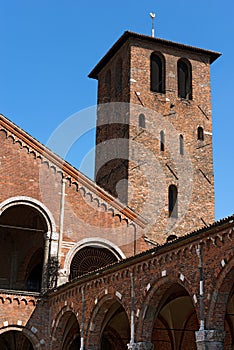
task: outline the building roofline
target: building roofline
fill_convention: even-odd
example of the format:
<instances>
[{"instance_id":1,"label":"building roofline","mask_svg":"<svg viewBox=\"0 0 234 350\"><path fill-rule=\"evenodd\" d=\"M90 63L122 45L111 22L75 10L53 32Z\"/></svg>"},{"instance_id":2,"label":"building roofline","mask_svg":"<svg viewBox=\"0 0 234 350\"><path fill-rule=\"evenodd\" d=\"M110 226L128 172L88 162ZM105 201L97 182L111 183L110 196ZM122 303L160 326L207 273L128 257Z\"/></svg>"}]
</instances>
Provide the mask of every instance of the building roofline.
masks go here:
<instances>
[{"instance_id":1,"label":"building roofline","mask_svg":"<svg viewBox=\"0 0 234 350\"><path fill-rule=\"evenodd\" d=\"M120 48L128 39L133 38L142 40L159 44L166 46L175 47L179 49L196 52L202 55L208 56L210 59L210 63L213 63L217 58L221 56L221 53L191 46L163 39L136 33L135 32L125 31L122 35L114 44L103 57L88 75L89 78L98 79L98 74L107 63L115 54Z\"/></svg>"},{"instance_id":2,"label":"building roofline","mask_svg":"<svg viewBox=\"0 0 234 350\"><path fill-rule=\"evenodd\" d=\"M192 243L196 240L200 242L205 236L217 233L217 231L234 225L234 214L232 215L217 221L213 223L208 226L205 226L198 230L193 231L172 241L163 244L145 251L141 252L134 256L131 256L127 258L111 264L78 277L73 280L59 286L46 292L46 295L49 296L59 293L69 287L89 282L95 278L117 271L121 268L126 268L134 264L139 263L152 256L157 256L157 254L161 254L165 253L174 248L178 248L184 244Z\"/></svg>"},{"instance_id":3,"label":"building roofline","mask_svg":"<svg viewBox=\"0 0 234 350\"><path fill-rule=\"evenodd\" d=\"M34 150L43 157L63 171L66 175L71 177L78 181L87 188L114 208L141 227L145 227L147 224L147 220L140 215L135 212L129 207L125 205L119 201L114 197L107 192L93 181L83 174L77 169L37 140L4 116L5 115L0 114L0 130L6 130L21 140L21 141Z\"/></svg>"}]
</instances>

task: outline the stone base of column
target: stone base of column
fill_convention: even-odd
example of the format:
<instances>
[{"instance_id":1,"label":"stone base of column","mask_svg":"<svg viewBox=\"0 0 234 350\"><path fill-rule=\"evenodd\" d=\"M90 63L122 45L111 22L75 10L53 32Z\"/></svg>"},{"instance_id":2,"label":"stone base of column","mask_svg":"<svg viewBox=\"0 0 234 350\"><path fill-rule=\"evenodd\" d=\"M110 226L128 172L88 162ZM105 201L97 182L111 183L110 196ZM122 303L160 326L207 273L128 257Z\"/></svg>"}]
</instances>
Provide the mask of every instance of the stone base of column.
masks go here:
<instances>
[{"instance_id":1,"label":"stone base of column","mask_svg":"<svg viewBox=\"0 0 234 350\"><path fill-rule=\"evenodd\" d=\"M152 350L154 349L154 345L152 343L148 342L139 342L135 343L126 345L128 346L128 350Z\"/></svg>"},{"instance_id":2,"label":"stone base of column","mask_svg":"<svg viewBox=\"0 0 234 350\"><path fill-rule=\"evenodd\" d=\"M225 332L220 330L201 330L203 331L199 331L195 332L196 336L197 350L223 350L224 346Z\"/></svg>"}]
</instances>

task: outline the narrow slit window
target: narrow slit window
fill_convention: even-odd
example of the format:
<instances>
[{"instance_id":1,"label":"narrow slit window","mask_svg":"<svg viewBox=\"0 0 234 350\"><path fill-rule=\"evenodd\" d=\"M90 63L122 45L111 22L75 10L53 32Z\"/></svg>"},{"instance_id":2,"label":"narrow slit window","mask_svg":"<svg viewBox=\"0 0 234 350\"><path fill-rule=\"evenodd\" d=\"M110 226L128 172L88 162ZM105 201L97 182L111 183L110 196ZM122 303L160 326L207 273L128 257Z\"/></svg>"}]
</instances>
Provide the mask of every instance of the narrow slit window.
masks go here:
<instances>
[{"instance_id":1,"label":"narrow slit window","mask_svg":"<svg viewBox=\"0 0 234 350\"><path fill-rule=\"evenodd\" d=\"M119 59L116 64L115 74L116 76L116 83L115 94L116 96L120 94L122 91L122 61L123 60Z\"/></svg>"},{"instance_id":2,"label":"narrow slit window","mask_svg":"<svg viewBox=\"0 0 234 350\"><path fill-rule=\"evenodd\" d=\"M165 134L163 130L160 132L160 150L163 151L165 150Z\"/></svg>"},{"instance_id":3,"label":"narrow slit window","mask_svg":"<svg viewBox=\"0 0 234 350\"><path fill-rule=\"evenodd\" d=\"M111 72L112 71L108 70L105 77L105 87L106 97L109 98L110 98L111 94Z\"/></svg>"},{"instance_id":4,"label":"narrow slit window","mask_svg":"<svg viewBox=\"0 0 234 350\"><path fill-rule=\"evenodd\" d=\"M150 68L151 75L150 79L151 83L151 91L161 93L165 93L165 62L164 57L162 57L155 53L152 53L151 56L150 60L151 70Z\"/></svg>"},{"instance_id":5,"label":"narrow slit window","mask_svg":"<svg viewBox=\"0 0 234 350\"><path fill-rule=\"evenodd\" d=\"M179 137L180 154L183 155L184 155L184 141L182 133Z\"/></svg>"},{"instance_id":6,"label":"narrow slit window","mask_svg":"<svg viewBox=\"0 0 234 350\"><path fill-rule=\"evenodd\" d=\"M180 59L177 64L178 85L178 97L190 100L192 99L192 72L191 65L189 61L184 59Z\"/></svg>"},{"instance_id":7,"label":"narrow slit window","mask_svg":"<svg viewBox=\"0 0 234 350\"><path fill-rule=\"evenodd\" d=\"M145 115L141 113L139 116L139 127L144 128L145 128Z\"/></svg>"},{"instance_id":8,"label":"narrow slit window","mask_svg":"<svg viewBox=\"0 0 234 350\"><path fill-rule=\"evenodd\" d=\"M168 195L168 209L169 217L172 217L177 218L178 216L178 200L177 202L178 192L177 187L175 185L171 185L169 186Z\"/></svg>"},{"instance_id":9,"label":"narrow slit window","mask_svg":"<svg viewBox=\"0 0 234 350\"><path fill-rule=\"evenodd\" d=\"M203 141L204 141L204 131L202 127L198 127L197 132L197 139Z\"/></svg>"}]
</instances>

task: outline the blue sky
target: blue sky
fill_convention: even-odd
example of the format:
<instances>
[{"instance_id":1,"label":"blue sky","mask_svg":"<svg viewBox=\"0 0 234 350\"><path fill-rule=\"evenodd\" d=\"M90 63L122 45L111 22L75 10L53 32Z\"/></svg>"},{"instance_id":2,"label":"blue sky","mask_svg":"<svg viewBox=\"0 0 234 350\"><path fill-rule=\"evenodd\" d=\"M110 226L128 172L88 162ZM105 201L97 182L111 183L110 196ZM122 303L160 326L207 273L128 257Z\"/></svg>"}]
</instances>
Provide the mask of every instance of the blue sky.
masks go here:
<instances>
[{"instance_id":1,"label":"blue sky","mask_svg":"<svg viewBox=\"0 0 234 350\"><path fill-rule=\"evenodd\" d=\"M222 56L211 67L213 114L215 188L216 198L216 220L234 213L233 199L234 195L233 177L234 169L234 116L232 103L234 74L233 63L234 47L233 43L234 29L234 0L226 0L222 2L215 0L178 1L172 0L157 1L149 0L120 0L116 1L96 0L83 1L77 0L0 0L0 14L1 18L0 41L1 54L0 65L0 112L43 143L47 144L49 137L62 122L75 113L96 104L97 88L96 82L86 76L99 60L125 30L129 30L150 35L151 23L149 12L156 12L156 36L161 38L222 52ZM68 161L78 167L82 158L93 145L94 129L82 136L82 146L68 156ZM89 177L92 172L87 169Z\"/></svg>"}]
</instances>

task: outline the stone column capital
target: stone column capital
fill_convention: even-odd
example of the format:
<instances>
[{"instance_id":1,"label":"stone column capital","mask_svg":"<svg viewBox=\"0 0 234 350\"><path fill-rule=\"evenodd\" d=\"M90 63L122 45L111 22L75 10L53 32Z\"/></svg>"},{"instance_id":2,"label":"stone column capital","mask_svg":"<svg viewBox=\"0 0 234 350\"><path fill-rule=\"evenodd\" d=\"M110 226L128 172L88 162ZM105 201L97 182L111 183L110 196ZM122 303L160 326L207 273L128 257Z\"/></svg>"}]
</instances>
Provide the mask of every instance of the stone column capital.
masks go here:
<instances>
[{"instance_id":1,"label":"stone column capital","mask_svg":"<svg viewBox=\"0 0 234 350\"><path fill-rule=\"evenodd\" d=\"M132 344L128 344L128 350L153 350L154 348L153 344L149 342L139 342Z\"/></svg>"},{"instance_id":2,"label":"stone column capital","mask_svg":"<svg viewBox=\"0 0 234 350\"><path fill-rule=\"evenodd\" d=\"M203 349L212 350L223 350L223 346L225 337L225 331L221 330L200 330L196 332L195 333L196 337L197 349L200 350L205 350Z\"/></svg>"}]
</instances>

